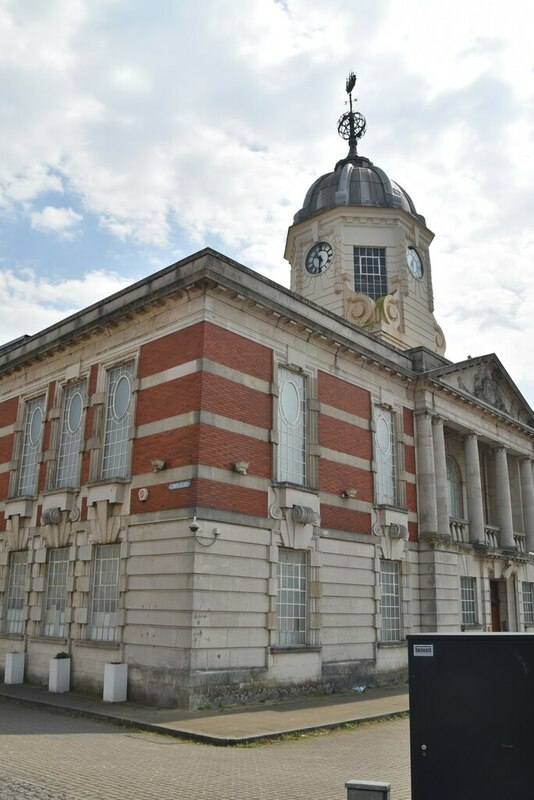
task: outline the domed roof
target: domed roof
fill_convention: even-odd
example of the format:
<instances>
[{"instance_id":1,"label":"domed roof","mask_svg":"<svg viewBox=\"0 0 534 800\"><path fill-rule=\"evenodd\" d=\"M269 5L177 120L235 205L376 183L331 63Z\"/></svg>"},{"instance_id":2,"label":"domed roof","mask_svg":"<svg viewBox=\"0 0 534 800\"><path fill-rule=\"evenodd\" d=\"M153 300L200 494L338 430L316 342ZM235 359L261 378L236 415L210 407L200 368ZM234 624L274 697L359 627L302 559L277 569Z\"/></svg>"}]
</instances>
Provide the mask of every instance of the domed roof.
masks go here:
<instances>
[{"instance_id":1,"label":"domed roof","mask_svg":"<svg viewBox=\"0 0 534 800\"><path fill-rule=\"evenodd\" d=\"M320 212L339 206L387 207L401 209L409 213L425 225L425 218L417 212L413 202L408 194L400 185L389 179L385 172L365 157L350 153L347 158L338 162L333 172L323 175L312 184L306 195L302 209L294 217L294 222L298 223Z\"/></svg>"}]
</instances>

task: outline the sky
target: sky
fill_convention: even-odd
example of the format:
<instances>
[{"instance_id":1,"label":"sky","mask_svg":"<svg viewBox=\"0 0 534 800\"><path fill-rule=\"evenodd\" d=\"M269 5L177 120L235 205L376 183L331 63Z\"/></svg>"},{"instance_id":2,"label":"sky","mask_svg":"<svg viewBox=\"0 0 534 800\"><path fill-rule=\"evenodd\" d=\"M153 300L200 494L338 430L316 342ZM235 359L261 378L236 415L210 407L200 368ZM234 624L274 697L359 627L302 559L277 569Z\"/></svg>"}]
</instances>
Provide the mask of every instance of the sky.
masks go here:
<instances>
[{"instance_id":1,"label":"sky","mask_svg":"<svg viewBox=\"0 0 534 800\"><path fill-rule=\"evenodd\" d=\"M435 235L431 250L436 317L447 338L447 357L454 361L495 351L527 400L534 407L534 58L529 0L448 0L447 4L423 0L45 0L0 0L0 343L32 333L208 245L288 287L289 267L283 258L286 232L311 183L347 154L347 145L337 135L337 119L346 110L345 77L356 70L356 109L367 118L367 132L358 149L405 189Z\"/></svg>"}]
</instances>

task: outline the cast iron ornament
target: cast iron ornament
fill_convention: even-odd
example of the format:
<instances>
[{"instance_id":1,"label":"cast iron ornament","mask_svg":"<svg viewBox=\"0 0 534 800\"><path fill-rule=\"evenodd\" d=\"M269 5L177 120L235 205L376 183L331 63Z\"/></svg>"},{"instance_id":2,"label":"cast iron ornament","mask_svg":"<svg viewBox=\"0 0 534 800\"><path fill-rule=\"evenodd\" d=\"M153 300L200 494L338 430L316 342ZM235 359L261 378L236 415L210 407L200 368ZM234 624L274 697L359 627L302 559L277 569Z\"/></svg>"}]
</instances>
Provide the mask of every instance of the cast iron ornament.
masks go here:
<instances>
[{"instance_id":1,"label":"cast iron ornament","mask_svg":"<svg viewBox=\"0 0 534 800\"><path fill-rule=\"evenodd\" d=\"M343 114L338 121L337 129L340 136L349 142L349 157L357 155L357 142L364 136L366 129L366 121L364 116L358 112L353 111L353 101L352 94L356 81L356 74L351 72L346 81L346 90L349 96L349 101L350 111Z\"/></svg>"}]
</instances>

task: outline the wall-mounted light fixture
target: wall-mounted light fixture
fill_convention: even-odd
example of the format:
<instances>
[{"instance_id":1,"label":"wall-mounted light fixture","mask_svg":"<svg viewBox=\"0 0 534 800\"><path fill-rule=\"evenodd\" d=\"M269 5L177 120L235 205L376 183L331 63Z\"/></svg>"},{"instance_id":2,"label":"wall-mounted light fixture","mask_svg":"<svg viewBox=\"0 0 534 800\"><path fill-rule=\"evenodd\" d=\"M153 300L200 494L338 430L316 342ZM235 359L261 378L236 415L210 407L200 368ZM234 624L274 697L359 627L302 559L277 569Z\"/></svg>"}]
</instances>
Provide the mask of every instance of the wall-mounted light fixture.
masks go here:
<instances>
[{"instance_id":1,"label":"wall-mounted light fixture","mask_svg":"<svg viewBox=\"0 0 534 800\"><path fill-rule=\"evenodd\" d=\"M354 499L356 498L358 494L358 490L353 487L342 490L341 497L350 499Z\"/></svg>"},{"instance_id":2,"label":"wall-mounted light fixture","mask_svg":"<svg viewBox=\"0 0 534 800\"><path fill-rule=\"evenodd\" d=\"M242 460L234 462L234 468L233 466L234 471L240 474L245 475L247 474L247 471L249 467L249 462L247 461Z\"/></svg>"},{"instance_id":3,"label":"wall-mounted light fixture","mask_svg":"<svg viewBox=\"0 0 534 800\"><path fill-rule=\"evenodd\" d=\"M151 462L152 468L154 472L158 472L164 470L166 466L166 462L164 460L160 459L152 459Z\"/></svg>"},{"instance_id":4,"label":"wall-mounted light fixture","mask_svg":"<svg viewBox=\"0 0 534 800\"><path fill-rule=\"evenodd\" d=\"M215 526L211 531L211 533L205 532L204 523L198 522L196 516L194 516L192 521L189 525L189 528L198 544L204 547L209 547L214 544L214 543L221 534L221 530Z\"/></svg>"}]
</instances>

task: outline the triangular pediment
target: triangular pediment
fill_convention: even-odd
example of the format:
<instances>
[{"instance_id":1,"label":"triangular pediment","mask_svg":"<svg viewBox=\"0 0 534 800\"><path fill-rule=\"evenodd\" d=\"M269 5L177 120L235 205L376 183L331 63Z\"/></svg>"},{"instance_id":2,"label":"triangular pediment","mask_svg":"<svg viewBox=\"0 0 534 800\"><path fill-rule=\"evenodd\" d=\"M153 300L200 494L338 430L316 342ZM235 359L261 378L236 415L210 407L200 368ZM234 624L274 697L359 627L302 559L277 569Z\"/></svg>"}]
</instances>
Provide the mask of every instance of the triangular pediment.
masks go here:
<instances>
[{"instance_id":1,"label":"triangular pediment","mask_svg":"<svg viewBox=\"0 0 534 800\"><path fill-rule=\"evenodd\" d=\"M474 398L482 403L523 424L534 428L534 413L517 387L495 354L489 354L442 367L428 372L427 376L460 393Z\"/></svg>"}]
</instances>

